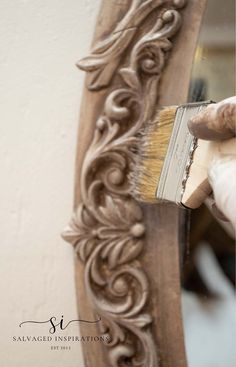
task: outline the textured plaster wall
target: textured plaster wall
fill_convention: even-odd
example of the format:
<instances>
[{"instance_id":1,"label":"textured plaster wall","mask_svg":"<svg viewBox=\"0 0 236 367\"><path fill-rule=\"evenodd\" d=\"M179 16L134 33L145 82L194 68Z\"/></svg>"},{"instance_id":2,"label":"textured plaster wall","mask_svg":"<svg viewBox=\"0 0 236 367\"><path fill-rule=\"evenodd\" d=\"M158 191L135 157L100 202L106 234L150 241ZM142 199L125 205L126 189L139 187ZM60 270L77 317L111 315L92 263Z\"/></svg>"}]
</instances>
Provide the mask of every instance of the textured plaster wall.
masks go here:
<instances>
[{"instance_id":1,"label":"textured plaster wall","mask_svg":"<svg viewBox=\"0 0 236 367\"><path fill-rule=\"evenodd\" d=\"M1 20L0 25L1 50L0 59L0 222L0 289L1 293L0 308L0 367L38 366L51 367L83 367L79 343L75 344L71 351L51 351L47 343L16 343L11 340L14 335L48 335L48 327L44 325L26 325L20 329L17 324L25 320L45 320L52 316L64 315L65 319L77 318L72 248L60 238L60 233L70 217L73 197L73 184L75 149L79 105L84 75L73 66L77 60L88 52L100 0L1 0L0 5ZM78 335L77 326L72 324L67 335Z\"/></svg>"}]
</instances>

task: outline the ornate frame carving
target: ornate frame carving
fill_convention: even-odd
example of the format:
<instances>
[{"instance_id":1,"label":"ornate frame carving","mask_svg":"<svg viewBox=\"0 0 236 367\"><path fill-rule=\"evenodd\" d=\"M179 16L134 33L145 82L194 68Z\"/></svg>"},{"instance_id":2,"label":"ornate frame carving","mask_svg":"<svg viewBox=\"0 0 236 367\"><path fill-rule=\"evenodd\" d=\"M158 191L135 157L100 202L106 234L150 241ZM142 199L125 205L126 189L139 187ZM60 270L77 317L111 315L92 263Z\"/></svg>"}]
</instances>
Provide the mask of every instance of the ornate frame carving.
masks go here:
<instances>
[{"instance_id":1,"label":"ornate frame carving","mask_svg":"<svg viewBox=\"0 0 236 367\"><path fill-rule=\"evenodd\" d=\"M143 254L145 250L145 227L142 208L131 196L128 178L137 142L137 134L141 127L150 121L154 113L159 94L159 83L173 45L173 38L181 27L181 10L186 4L188 0L131 0L129 8L111 34L98 42L92 50L90 55L77 63L78 67L89 74L87 88L94 93L107 89L102 112L97 119L92 141L89 145L83 160L80 178L80 190L81 202L76 209L68 227L64 232L63 237L74 246L75 250L84 266L84 277L86 293L94 311L102 318L100 333L109 333L111 340L106 346L110 366L155 367L159 366L159 359L152 327L152 314L150 310L149 300L151 296L150 283L142 262ZM139 28L146 22L145 33Z\"/></svg>"}]
</instances>

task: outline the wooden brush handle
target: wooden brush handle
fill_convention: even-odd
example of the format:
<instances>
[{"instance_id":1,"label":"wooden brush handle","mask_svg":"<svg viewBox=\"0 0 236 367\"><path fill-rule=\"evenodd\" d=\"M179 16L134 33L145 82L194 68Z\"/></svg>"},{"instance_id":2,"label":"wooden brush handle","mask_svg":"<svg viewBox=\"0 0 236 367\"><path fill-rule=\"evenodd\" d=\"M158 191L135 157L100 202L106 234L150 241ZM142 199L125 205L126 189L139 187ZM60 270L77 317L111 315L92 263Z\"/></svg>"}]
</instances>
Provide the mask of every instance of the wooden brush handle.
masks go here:
<instances>
[{"instance_id":1,"label":"wooden brush handle","mask_svg":"<svg viewBox=\"0 0 236 367\"><path fill-rule=\"evenodd\" d=\"M214 141L198 140L198 146L194 153L193 162L191 166L188 179L186 184L185 191L183 195L182 202L186 207L193 209L199 207L211 192L212 190L208 180L208 170L209 166L214 159L222 155L236 155L236 137L231 139L222 141Z\"/></svg>"}]
</instances>

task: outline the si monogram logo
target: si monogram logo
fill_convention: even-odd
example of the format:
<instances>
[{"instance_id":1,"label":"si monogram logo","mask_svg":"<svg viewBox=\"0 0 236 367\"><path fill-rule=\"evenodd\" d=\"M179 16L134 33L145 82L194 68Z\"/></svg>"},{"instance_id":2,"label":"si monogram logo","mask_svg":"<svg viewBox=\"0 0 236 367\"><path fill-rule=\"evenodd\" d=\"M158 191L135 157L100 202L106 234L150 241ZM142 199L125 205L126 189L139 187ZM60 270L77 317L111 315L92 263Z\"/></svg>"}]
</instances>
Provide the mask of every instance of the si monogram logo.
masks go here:
<instances>
[{"instance_id":1,"label":"si monogram logo","mask_svg":"<svg viewBox=\"0 0 236 367\"><path fill-rule=\"evenodd\" d=\"M99 317L95 320L89 320L79 319L71 320L66 323L65 324L64 317L62 314L60 321L58 323L58 319L54 316L45 321L25 321L20 323L18 327L22 327L22 325L31 323L38 324L49 324L49 330L48 330L50 334L54 334L58 329L63 330L64 330L72 323L76 322L80 323L95 324L100 322L101 320L101 318Z\"/></svg>"}]
</instances>

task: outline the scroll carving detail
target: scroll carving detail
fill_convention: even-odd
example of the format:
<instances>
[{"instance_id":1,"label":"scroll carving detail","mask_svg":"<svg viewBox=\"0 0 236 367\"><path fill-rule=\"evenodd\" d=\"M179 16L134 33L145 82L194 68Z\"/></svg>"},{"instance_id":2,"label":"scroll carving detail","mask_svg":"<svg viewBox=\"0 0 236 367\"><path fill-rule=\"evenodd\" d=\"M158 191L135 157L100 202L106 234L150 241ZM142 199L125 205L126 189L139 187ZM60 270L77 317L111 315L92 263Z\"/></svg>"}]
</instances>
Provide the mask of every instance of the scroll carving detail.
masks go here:
<instances>
[{"instance_id":1,"label":"scroll carving detail","mask_svg":"<svg viewBox=\"0 0 236 367\"><path fill-rule=\"evenodd\" d=\"M84 58L77 63L77 66L81 69L90 73L92 75L89 79L88 88L91 90L98 90L109 85L110 81L120 62L121 57L131 42L137 32L139 25L146 19L149 14L158 8L170 9L175 9L182 8L185 4L187 0L132 0L129 10L124 17L116 27L110 36L99 42L92 50L90 55ZM175 29L173 26L173 31L175 34ZM165 36L163 32L163 37Z\"/></svg>"},{"instance_id":2,"label":"scroll carving detail","mask_svg":"<svg viewBox=\"0 0 236 367\"><path fill-rule=\"evenodd\" d=\"M82 200L63 235L66 240L72 243L85 267L85 285L88 296L95 311L102 319L101 333L109 333L111 339L107 347L111 366L158 367L157 353L151 327L152 317L148 307L148 298L151 296L147 277L141 265L140 255L144 247L145 230L142 211L137 202L131 197L129 183L127 178L133 159L137 142L136 134L143 125L149 121L152 116L158 95L158 84L172 44L170 40L181 26L181 16L177 9L183 7L187 1L169 0L133 0L128 12L112 34L98 45L89 57L82 60L78 66L92 74L89 89L99 89L109 84L120 60L121 55L137 32L137 26L144 21L150 12L156 12L157 20L153 27L136 41L130 53L128 66L117 69L124 87L113 89L106 97L102 114L97 120L93 138L85 156L82 167L80 186Z\"/></svg>"}]
</instances>

